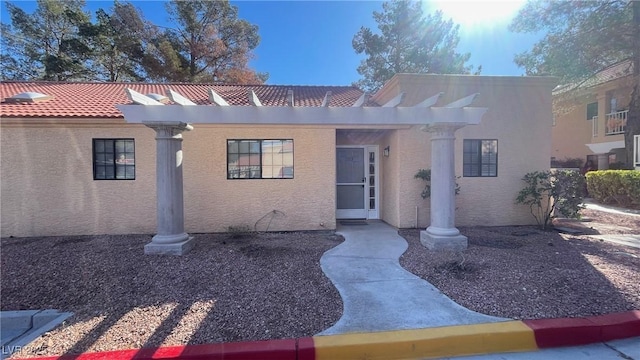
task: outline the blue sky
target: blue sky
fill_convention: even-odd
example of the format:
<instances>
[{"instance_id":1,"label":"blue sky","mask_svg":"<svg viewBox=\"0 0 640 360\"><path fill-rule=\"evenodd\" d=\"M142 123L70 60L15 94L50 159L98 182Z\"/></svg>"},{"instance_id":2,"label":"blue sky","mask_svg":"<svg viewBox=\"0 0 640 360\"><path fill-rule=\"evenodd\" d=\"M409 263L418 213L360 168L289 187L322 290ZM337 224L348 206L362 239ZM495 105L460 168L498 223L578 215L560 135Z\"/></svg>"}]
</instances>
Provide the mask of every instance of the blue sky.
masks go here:
<instances>
[{"instance_id":1,"label":"blue sky","mask_svg":"<svg viewBox=\"0 0 640 360\"><path fill-rule=\"evenodd\" d=\"M239 10L239 16L258 26L262 41L255 51L256 58L250 64L257 71L270 73L268 84L297 85L348 85L360 78L356 68L365 56L356 54L351 45L353 37L362 26L378 29L372 15L373 11L381 11L383 2L375 1L231 1ZM510 33L506 27L516 11L522 4L522 0L443 0L439 1L424 1L425 14L439 9L461 26L460 33L461 39L458 51L471 53L470 65L482 65L482 75L521 75L525 72L513 63L514 54L529 49L540 35ZM167 25L162 1L146 1L138 0L133 3L141 9L145 17L159 25ZM109 9L113 1L87 1L87 9L93 12L100 7ZM28 12L35 10L35 1L13 1ZM7 12L2 1L1 22L7 21Z\"/></svg>"}]
</instances>

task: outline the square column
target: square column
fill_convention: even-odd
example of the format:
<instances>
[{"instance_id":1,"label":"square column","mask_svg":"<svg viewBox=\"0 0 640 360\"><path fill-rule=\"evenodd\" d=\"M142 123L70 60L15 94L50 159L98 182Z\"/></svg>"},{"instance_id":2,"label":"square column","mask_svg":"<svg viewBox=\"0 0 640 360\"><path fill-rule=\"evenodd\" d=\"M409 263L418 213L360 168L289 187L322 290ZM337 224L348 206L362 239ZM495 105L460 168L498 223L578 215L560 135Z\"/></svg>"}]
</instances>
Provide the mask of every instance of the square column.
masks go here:
<instances>
[{"instance_id":1,"label":"square column","mask_svg":"<svg viewBox=\"0 0 640 360\"><path fill-rule=\"evenodd\" d=\"M193 129L191 125L179 122L169 123L150 123L143 123L156 131L156 176L157 198L157 233L149 244L145 245L145 254L182 255L190 251L194 245L193 239L184 230L184 216L182 155L182 131Z\"/></svg>"},{"instance_id":2,"label":"square column","mask_svg":"<svg viewBox=\"0 0 640 360\"><path fill-rule=\"evenodd\" d=\"M430 226L420 233L421 243L431 250L451 250L458 251L465 250L468 245L467 237L463 236L455 226L455 190L456 186L455 173L455 139L454 132L465 125L461 123L436 123L426 127L425 131L431 132L431 185L430 208Z\"/></svg>"}]
</instances>

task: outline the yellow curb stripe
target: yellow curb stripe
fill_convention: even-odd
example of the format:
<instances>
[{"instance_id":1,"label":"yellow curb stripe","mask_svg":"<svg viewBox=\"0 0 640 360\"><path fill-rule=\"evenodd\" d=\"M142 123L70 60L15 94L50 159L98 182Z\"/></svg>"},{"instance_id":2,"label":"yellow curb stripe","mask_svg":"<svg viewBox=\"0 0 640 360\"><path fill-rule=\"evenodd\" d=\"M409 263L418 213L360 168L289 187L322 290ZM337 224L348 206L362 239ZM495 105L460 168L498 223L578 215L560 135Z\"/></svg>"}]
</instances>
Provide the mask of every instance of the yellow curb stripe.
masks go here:
<instances>
[{"instance_id":1,"label":"yellow curb stripe","mask_svg":"<svg viewBox=\"0 0 640 360\"><path fill-rule=\"evenodd\" d=\"M520 321L509 321L505 322L409 330L368 333L352 333L339 335L321 336L313 337L315 346L316 360L351 359L419 359L453 356L518 351L538 350L533 330Z\"/></svg>"}]
</instances>

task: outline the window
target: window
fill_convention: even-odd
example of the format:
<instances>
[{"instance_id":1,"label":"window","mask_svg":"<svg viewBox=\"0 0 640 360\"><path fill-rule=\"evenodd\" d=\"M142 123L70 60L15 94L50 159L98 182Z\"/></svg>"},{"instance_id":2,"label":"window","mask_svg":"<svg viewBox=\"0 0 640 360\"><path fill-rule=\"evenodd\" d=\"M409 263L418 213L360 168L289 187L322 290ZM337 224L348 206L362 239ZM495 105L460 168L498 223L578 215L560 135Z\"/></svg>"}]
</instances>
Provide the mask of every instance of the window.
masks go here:
<instances>
[{"instance_id":1,"label":"window","mask_svg":"<svg viewBox=\"0 0 640 360\"><path fill-rule=\"evenodd\" d=\"M611 97L610 100L610 113L614 113L618 111L617 103L617 99L615 97Z\"/></svg>"},{"instance_id":2,"label":"window","mask_svg":"<svg viewBox=\"0 0 640 360\"><path fill-rule=\"evenodd\" d=\"M294 177L293 162L293 140L227 140L227 179L290 179Z\"/></svg>"},{"instance_id":3,"label":"window","mask_svg":"<svg viewBox=\"0 0 640 360\"><path fill-rule=\"evenodd\" d=\"M134 139L93 139L93 168L94 180L135 180L135 152Z\"/></svg>"},{"instance_id":4,"label":"window","mask_svg":"<svg viewBox=\"0 0 640 360\"><path fill-rule=\"evenodd\" d=\"M598 116L598 103L596 102L592 103L587 104L587 120L592 120L593 117Z\"/></svg>"},{"instance_id":5,"label":"window","mask_svg":"<svg viewBox=\"0 0 640 360\"><path fill-rule=\"evenodd\" d=\"M463 176L468 177L497 177L497 157L498 153L497 148L497 140L467 140L465 139L463 143Z\"/></svg>"}]
</instances>

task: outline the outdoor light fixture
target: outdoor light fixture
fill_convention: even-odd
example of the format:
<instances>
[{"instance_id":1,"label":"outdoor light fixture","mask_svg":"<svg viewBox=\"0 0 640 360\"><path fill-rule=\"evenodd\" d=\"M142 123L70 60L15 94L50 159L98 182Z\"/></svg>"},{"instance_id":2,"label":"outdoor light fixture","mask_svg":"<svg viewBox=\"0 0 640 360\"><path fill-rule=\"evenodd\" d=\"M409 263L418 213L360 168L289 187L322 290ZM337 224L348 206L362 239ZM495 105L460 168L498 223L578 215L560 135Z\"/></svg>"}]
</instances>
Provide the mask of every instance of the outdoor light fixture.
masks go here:
<instances>
[{"instance_id":1,"label":"outdoor light fixture","mask_svg":"<svg viewBox=\"0 0 640 360\"><path fill-rule=\"evenodd\" d=\"M388 146L386 147L385 147L383 151L383 155L386 157L390 157L389 156L390 147Z\"/></svg>"}]
</instances>

